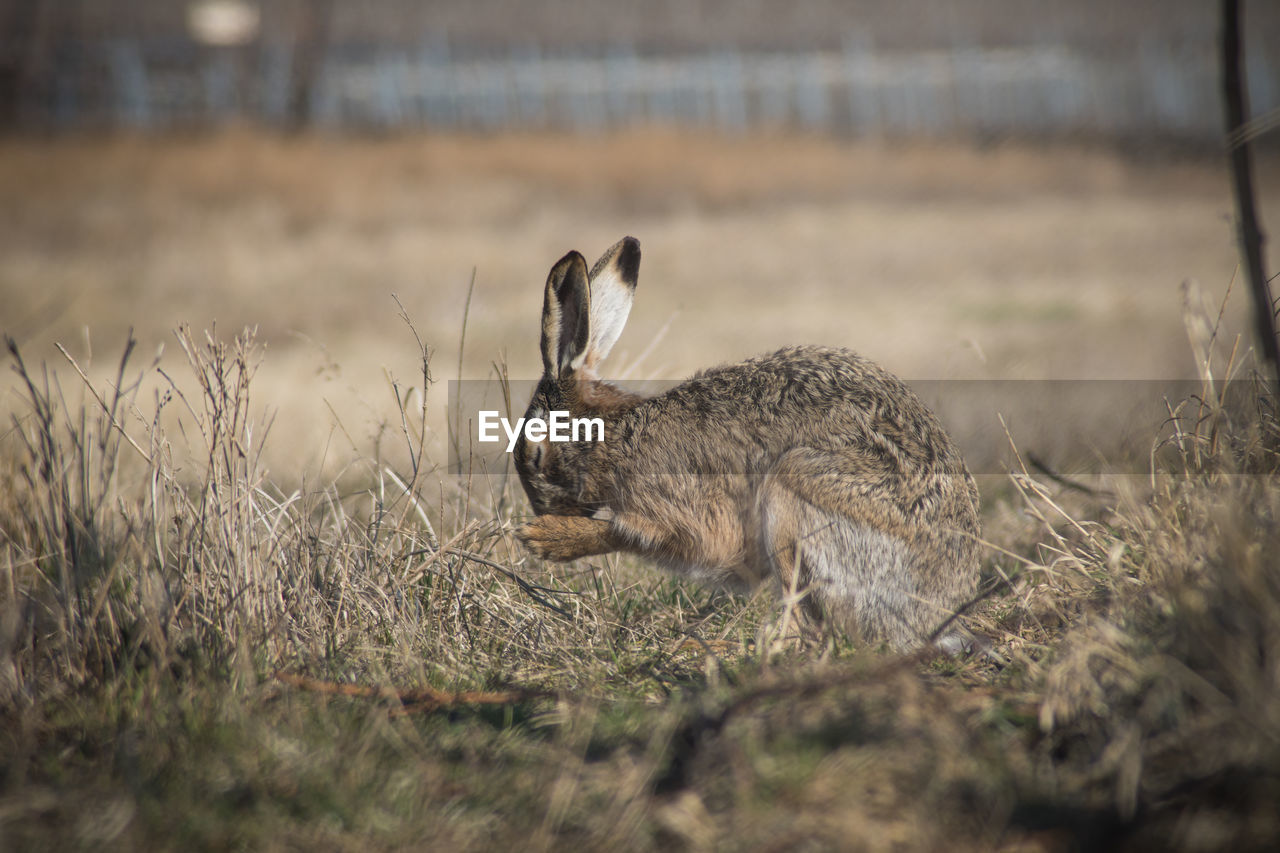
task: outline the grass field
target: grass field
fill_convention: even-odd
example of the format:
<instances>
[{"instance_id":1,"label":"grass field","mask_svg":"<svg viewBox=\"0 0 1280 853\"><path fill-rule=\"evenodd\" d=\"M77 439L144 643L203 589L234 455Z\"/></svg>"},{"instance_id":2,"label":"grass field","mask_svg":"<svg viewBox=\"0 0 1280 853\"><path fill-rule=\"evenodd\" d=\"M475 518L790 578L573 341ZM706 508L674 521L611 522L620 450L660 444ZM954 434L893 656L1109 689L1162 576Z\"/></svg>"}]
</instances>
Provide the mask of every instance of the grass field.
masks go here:
<instances>
[{"instance_id":1,"label":"grass field","mask_svg":"<svg viewBox=\"0 0 1280 853\"><path fill-rule=\"evenodd\" d=\"M0 142L0 194L16 201L0 209L0 321L33 358L55 357L54 340L106 376L130 327L148 356L172 342L179 323L229 336L251 325L270 354L256 377L257 400L279 414L266 462L277 476L292 480L337 441L366 455L393 411L384 376L411 379L417 372L414 340L398 317L394 293L431 349L436 378L486 378L499 358L517 379L537 375L537 317L545 271L570 247L593 256L628 232L645 246L640 295L613 362L631 377L679 379L699 368L801 341L851 346L909 379L1195 379L1182 318L1181 282L1198 280L1215 310L1233 277L1235 262L1227 184L1215 161L1122 157L1099 151L849 144L809 137L726 138L638 130L618 137L417 137L358 141L317 138L280 139L244 132L209 138ZM1241 330L1245 298L1228 300L1223 337ZM461 373L456 359L473 270L475 275ZM1095 433L1061 410L1052 419L1068 434ZM959 436L969 454L990 454L992 441ZM1264 192L1264 221L1280 221L1280 201ZM1266 161L1258 185L1276 186L1280 168ZM442 433L444 393L439 394L432 432ZM333 438L336 411L346 432Z\"/></svg>"},{"instance_id":2,"label":"grass field","mask_svg":"<svg viewBox=\"0 0 1280 853\"><path fill-rule=\"evenodd\" d=\"M1255 387L1241 406L1215 404L1225 374L1248 377L1245 296L1237 284L1226 183L1216 162L1066 148L876 146L805 137L719 138L648 130L596 137L272 138L244 131L212 138L2 141L0 146L0 322L18 350L0 390L0 835L13 849L246 847L251 849L778 848L1053 850L1109 846L1197 850L1268 847L1280 834L1273 804L1280 793L1280 542L1274 399ZM943 413L983 477L989 595L969 616L1005 662L897 657L835 637L802 641L783 603L706 591L618 557L544 566L521 552L509 531L528 507L513 480L444 475L445 379L535 375L538 311L546 268L570 247L593 256L626 232L645 244L637 303L612 363L630 378L672 378L789 342L850 345L910 379L1217 379L1170 425L1154 407L1128 418L1129 436L1098 426L1116 420L1111 402L1039 399L1003 433L982 399ZM1089 476L1081 490L1022 468L1009 440L1057 465L1074 439L1101 456L1143 459L1161 439L1173 439L1149 477ZM1266 222L1280 222L1274 161L1260 172ZM139 343L121 369L129 329Z\"/></svg>"}]
</instances>

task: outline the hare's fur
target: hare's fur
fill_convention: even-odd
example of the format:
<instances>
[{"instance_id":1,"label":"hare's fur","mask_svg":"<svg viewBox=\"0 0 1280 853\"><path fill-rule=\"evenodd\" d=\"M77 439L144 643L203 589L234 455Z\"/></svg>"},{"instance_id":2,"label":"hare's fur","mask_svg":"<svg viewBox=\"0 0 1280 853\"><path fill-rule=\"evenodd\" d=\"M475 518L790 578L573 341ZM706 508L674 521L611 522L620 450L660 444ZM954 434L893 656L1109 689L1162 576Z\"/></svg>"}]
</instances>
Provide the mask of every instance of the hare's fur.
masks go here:
<instances>
[{"instance_id":1,"label":"hare's fur","mask_svg":"<svg viewBox=\"0 0 1280 853\"><path fill-rule=\"evenodd\" d=\"M870 361L840 348L795 347L702 373L658 396L642 399L598 380L594 371L624 325L639 266L639 243L628 237L610 249L588 274L583 257L572 252L557 264L548 280L543 315L544 376L530 402L529 418L564 409L573 417L601 417L606 424L603 442L560 443L517 441L516 467L538 517L521 528L518 536L540 557L562 561L614 551L634 552L706 582L741 587L771 580L783 589L802 589L810 616L835 620L850 632L903 649L919 645L975 593L978 579L978 495L974 481L941 424L906 385Z\"/></svg>"}]
</instances>

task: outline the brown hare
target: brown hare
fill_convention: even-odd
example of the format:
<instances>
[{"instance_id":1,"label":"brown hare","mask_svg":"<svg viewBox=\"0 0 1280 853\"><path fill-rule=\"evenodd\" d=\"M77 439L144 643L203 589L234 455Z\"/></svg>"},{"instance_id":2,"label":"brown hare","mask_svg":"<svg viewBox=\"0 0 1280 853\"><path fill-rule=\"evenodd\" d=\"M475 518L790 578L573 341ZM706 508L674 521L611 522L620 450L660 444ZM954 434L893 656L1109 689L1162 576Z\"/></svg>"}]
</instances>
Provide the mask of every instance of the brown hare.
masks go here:
<instances>
[{"instance_id":1,"label":"brown hare","mask_svg":"<svg viewBox=\"0 0 1280 853\"><path fill-rule=\"evenodd\" d=\"M537 517L516 532L529 550L557 562L619 550L644 555L673 570L710 583L746 588L772 578L782 589L799 589L809 616L833 621L856 636L906 651L928 640L976 590L979 574L978 490L955 446L933 414L905 384L872 362L844 349L798 346L701 373L657 396L642 398L599 380L596 370L618 338L630 310L640 262L639 242L628 236L609 249L589 272L582 254L572 251L553 266L545 286L541 340L543 373L525 417L546 419L554 410L604 421L604 440L571 442L532 441L522 434L514 446L517 470ZM953 628L942 646L957 649L964 641Z\"/></svg>"}]
</instances>

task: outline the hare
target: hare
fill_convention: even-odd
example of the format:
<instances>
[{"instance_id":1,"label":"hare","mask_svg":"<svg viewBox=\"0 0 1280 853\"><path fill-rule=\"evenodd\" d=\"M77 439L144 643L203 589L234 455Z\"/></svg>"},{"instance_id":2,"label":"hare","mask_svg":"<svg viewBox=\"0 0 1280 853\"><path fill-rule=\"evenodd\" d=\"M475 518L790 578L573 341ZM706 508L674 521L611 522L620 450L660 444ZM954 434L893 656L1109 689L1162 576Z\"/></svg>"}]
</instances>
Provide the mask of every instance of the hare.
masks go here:
<instances>
[{"instance_id":1,"label":"hare","mask_svg":"<svg viewBox=\"0 0 1280 853\"><path fill-rule=\"evenodd\" d=\"M804 609L813 620L831 619L853 635L903 651L920 646L949 621L978 586L978 490L958 451L935 416L904 383L867 359L838 348L795 347L703 372L657 396L644 398L599 380L597 370L619 336L630 310L640 263L639 241L627 236L608 250L589 272L582 254L570 252L552 267L545 286L541 338L543 373L525 416L545 418L555 410L604 420L603 441L554 442L518 439L513 450L518 473L537 517L519 528L516 536L536 555L556 562L616 551L633 552L702 581L741 588L772 579L782 590L805 590ZM942 646L964 643L954 627Z\"/></svg>"}]
</instances>

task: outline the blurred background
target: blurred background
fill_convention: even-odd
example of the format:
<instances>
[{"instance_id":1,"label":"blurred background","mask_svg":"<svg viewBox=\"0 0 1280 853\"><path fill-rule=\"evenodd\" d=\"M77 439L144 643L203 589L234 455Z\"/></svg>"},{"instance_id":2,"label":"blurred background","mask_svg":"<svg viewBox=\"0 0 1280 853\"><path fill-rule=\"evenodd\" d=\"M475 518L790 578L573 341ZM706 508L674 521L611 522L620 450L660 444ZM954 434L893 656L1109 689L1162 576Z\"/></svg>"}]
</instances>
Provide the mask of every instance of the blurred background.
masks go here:
<instances>
[{"instance_id":1,"label":"blurred background","mask_svg":"<svg viewBox=\"0 0 1280 853\"><path fill-rule=\"evenodd\" d=\"M735 133L778 125L851 135L1167 136L1212 142L1218 137L1216 4L1197 0L1141 0L1119 5L1098 0L861 0L602 2L479 0L336 2L332 0L121 0L92 4L36 0L8 0L3 4L4 52L0 67L5 123L20 127L208 128L238 117L267 127L370 129L597 129L663 122ZM1280 104L1280 10L1261 2L1249 5L1248 69L1255 106L1264 112Z\"/></svg>"},{"instance_id":2,"label":"blurred background","mask_svg":"<svg viewBox=\"0 0 1280 853\"><path fill-rule=\"evenodd\" d=\"M0 325L32 357L63 365L56 342L93 371L113 367L131 328L147 354L158 352L181 322L227 336L253 326L268 351L254 388L258 403L276 413L276 468L331 464L335 442L368 451L396 417L388 376L412 384L418 358L400 306L431 349L436 379L490 377L497 362L521 379L536 375L540 291L548 267L570 247L593 257L628 232L644 244L640 293L611 365L619 376L666 379L793 342L849 345L910 379L1194 379L1183 318L1183 281L1197 280L1214 315L1237 274L1218 84L1218 4L1195 0L856 0L710 0L574 3L563 0L368 0L116 0L100 3L0 0ZM1280 3L1245 2L1245 63L1255 125L1263 224L1280 222L1280 172L1270 120L1280 108ZM1068 434L1105 453L1116 440L1095 430L1102 399L1025 417L1013 429L1053 447ZM1245 291L1237 285L1224 310L1220 342L1228 353L1247 324ZM967 446L1004 444L958 413Z\"/></svg>"}]
</instances>

